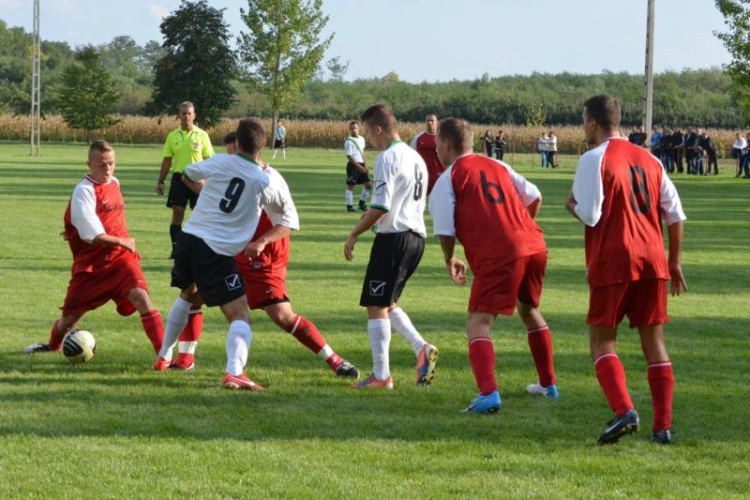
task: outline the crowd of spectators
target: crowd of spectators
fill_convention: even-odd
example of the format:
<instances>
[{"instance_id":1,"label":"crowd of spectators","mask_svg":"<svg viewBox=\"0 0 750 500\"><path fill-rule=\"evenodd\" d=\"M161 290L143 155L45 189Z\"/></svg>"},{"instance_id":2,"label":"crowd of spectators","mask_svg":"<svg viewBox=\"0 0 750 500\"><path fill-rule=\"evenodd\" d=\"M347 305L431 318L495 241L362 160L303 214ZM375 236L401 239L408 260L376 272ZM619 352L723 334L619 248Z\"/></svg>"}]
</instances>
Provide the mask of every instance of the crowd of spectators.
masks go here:
<instances>
[{"instance_id":1,"label":"crowd of spectators","mask_svg":"<svg viewBox=\"0 0 750 500\"><path fill-rule=\"evenodd\" d=\"M699 128L688 127L684 134L678 127L672 130L654 125L650 139L647 144L647 136L643 127L634 127L628 137L630 142L649 149L653 155L660 159L668 173L686 173L690 175L718 175L718 147L716 143L706 132ZM746 163L750 162L750 154L745 143L744 154L747 158Z\"/></svg>"}]
</instances>

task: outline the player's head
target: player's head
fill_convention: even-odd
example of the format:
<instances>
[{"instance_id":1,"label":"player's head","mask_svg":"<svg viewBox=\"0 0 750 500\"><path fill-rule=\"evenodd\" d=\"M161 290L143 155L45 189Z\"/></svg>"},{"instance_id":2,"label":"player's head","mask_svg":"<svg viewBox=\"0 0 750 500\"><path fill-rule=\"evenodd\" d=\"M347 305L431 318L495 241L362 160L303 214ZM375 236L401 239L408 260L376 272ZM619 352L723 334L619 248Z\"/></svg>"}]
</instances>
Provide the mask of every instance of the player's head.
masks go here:
<instances>
[{"instance_id":1,"label":"player's head","mask_svg":"<svg viewBox=\"0 0 750 500\"><path fill-rule=\"evenodd\" d=\"M607 138L618 132L621 120L621 112L619 103L614 97L602 94L591 97L584 103L583 120L583 126L586 138L586 142L590 145L598 145Z\"/></svg>"},{"instance_id":2,"label":"player's head","mask_svg":"<svg viewBox=\"0 0 750 500\"><path fill-rule=\"evenodd\" d=\"M438 157L442 164L446 166L450 165L459 157L465 154L473 153L473 133L470 125L466 120L454 118L447 118L440 122L437 132L436 144Z\"/></svg>"},{"instance_id":3,"label":"player's head","mask_svg":"<svg viewBox=\"0 0 750 500\"><path fill-rule=\"evenodd\" d=\"M109 182L113 175L115 170L115 154L114 150L110 144L103 140L96 140L89 147L87 164L90 170L91 176L96 182L103 183Z\"/></svg>"},{"instance_id":4,"label":"player's head","mask_svg":"<svg viewBox=\"0 0 750 500\"><path fill-rule=\"evenodd\" d=\"M359 123L355 121L351 121L349 124L349 128L350 134L351 136L356 137L359 135Z\"/></svg>"},{"instance_id":5,"label":"player's head","mask_svg":"<svg viewBox=\"0 0 750 500\"><path fill-rule=\"evenodd\" d=\"M372 145L377 149L385 150L393 139L398 136L398 123L396 118L392 111L385 105L374 105L369 108L362 114L361 119L364 129L365 136Z\"/></svg>"},{"instance_id":6,"label":"player's head","mask_svg":"<svg viewBox=\"0 0 750 500\"><path fill-rule=\"evenodd\" d=\"M438 119L436 114L427 114L425 118L426 129L427 133L431 134L435 134L437 131L438 123Z\"/></svg>"},{"instance_id":7,"label":"player's head","mask_svg":"<svg viewBox=\"0 0 750 500\"><path fill-rule=\"evenodd\" d=\"M239 123L236 130L236 143L240 152L253 156L257 156L266 144L265 130L260 120L256 118L242 118Z\"/></svg>"},{"instance_id":8,"label":"player's head","mask_svg":"<svg viewBox=\"0 0 750 500\"><path fill-rule=\"evenodd\" d=\"M504 135L504 131L501 129L499 129L498 132L498 136L502 137Z\"/></svg>"},{"instance_id":9,"label":"player's head","mask_svg":"<svg viewBox=\"0 0 750 500\"><path fill-rule=\"evenodd\" d=\"M231 156L237 152L237 132L233 131L228 133L228 134L224 136L224 148Z\"/></svg>"},{"instance_id":10,"label":"player's head","mask_svg":"<svg viewBox=\"0 0 750 500\"><path fill-rule=\"evenodd\" d=\"M195 118L195 109L193 103L189 101L185 101L180 104L179 109L179 117L182 129L188 130L192 129Z\"/></svg>"}]
</instances>

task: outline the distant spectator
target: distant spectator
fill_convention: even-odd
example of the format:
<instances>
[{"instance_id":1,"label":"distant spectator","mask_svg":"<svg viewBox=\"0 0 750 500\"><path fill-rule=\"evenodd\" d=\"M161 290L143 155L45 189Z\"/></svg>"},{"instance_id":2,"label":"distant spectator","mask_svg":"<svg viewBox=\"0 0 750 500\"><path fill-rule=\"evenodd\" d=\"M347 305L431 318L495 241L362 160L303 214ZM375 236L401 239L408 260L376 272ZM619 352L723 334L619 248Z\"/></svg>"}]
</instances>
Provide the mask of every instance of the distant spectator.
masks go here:
<instances>
[{"instance_id":1,"label":"distant spectator","mask_svg":"<svg viewBox=\"0 0 750 500\"><path fill-rule=\"evenodd\" d=\"M652 128L652 133L649 145L651 152L655 157L660 158L661 154L661 150L659 144L662 138L662 133L657 125Z\"/></svg>"},{"instance_id":2,"label":"distant spectator","mask_svg":"<svg viewBox=\"0 0 750 500\"><path fill-rule=\"evenodd\" d=\"M660 161L669 174L674 173L675 167L673 159L674 146L672 133L665 127L662 132L662 136L658 146L661 154Z\"/></svg>"},{"instance_id":3,"label":"distant spectator","mask_svg":"<svg viewBox=\"0 0 750 500\"><path fill-rule=\"evenodd\" d=\"M548 140L547 133L543 132L538 142L538 149L540 153L541 157L541 168L548 168L548 155L547 157L548 149Z\"/></svg>"},{"instance_id":4,"label":"distant spectator","mask_svg":"<svg viewBox=\"0 0 750 500\"><path fill-rule=\"evenodd\" d=\"M674 160L678 174L684 172L683 158L684 154L683 146L684 148L684 136L679 129L680 128L676 128L672 136L672 144L674 148Z\"/></svg>"},{"instance_id":5,"label":"distant spectator","mask_svg":"<svg viewBox=\"0 0 750 500\"><path fill-rule=\"evenodd\" d=\"M647 136L645 132L645 128L641 125L638 130L639 130L639 140L636 144L642 147L644 147L646 142Z\"/></svg>"},{"instance_id":6,"label":"distant spectator","mask_svg":"<svg viewBox=\"0 0 750 500\"><path fill-rule=\"evenodd\" d=\"M746 139L738 132L735 137L736 137L733 145L732 154L732 158L739 160L742 154L742 151L748 147L748 143Z\"/></svg>"},{"instance_id":7,"label":"distant spectator","mask_svg":"<svg viewBox=\"0 0 750 500\"><path fill-rule=\"evenodd\" d=\"M744 178L750 178L750 134L749 132L746 137L746 140L749 144L747 147L742 150L742 154L740 160L740 167L738 172L737 177L744 173Z\"/></svg>"},{"instance_id":8,"label":"distant spectator","mask_svg":"<svg viewBox=\"0 0 750 500\"><path fill-rule=\"evenodd\" d=\"M486 130L484 134L481 139L483 144L484 154L489 157L493 157L494 147L495 143L495 139L489 130Z\"/></svg>"},{"instance_id":9,"label":"distant spectator","mask_svg":"<svg viewBox=\"0 0 750 500\"><path fill-rule=\"evenodd\" d=\"M699 127L688 145L694 153L693 160L693 166L692 175L703 175L704 171L704 159L703 161L704 151L701 146L703 130Z\"/></svg>"},{"instance_id":10,"label":"distant spectator","mask_svg":"<svg viewBox=\"0 0 750 500\"><path fill-rule=\"evenodd\" d=\"M547 160L548 164L551 168L555 168L558 166L555 162L555 159L557 151L557 139L553 131L550 131L548 135L547 144Z\"/></svg>"},{"instance_id":11,"label":"distant spectator","mask_svg":"<svg viewBox=\"0 0 750 500\"><path fill-rule=\"evenodd\" d=\"M706 170L705 175L710 175L712 164L713 166L713 174L718 176L717 146L715 142L708 134L704 132L701 139L701 147L706 153L707 159Z\"/></svg>"},{"instance_id":12,"label":"distant spectator","mask_svg":"<svg viewBox=\"0 0 750 500\"><path fill-rule=\"evenodd\" d=\"M282 158L286 159L285 158L285 139L287 132L285 128L282 124L281 120L278 120L277 125L275 129L274 135L274 139L273 154L272 159L275 159L277 154L277 149L282 149Z\"/></svg>"},{"instance_id":13,"label":"distant spectator","mask_svg":"<svg viewBox=\"0 0 750 500\"><path fill-rule=\"evenodd\" d=\"M495 139L495 151L496 159L501 161L503 160L504 152L507 143L505 139L504 133L502 129L498 130L498 135Z\"/></svg>"},{"instance_id":14,"label":"distant spectator","mask_svg":"<svg viewBox=\"0 0 750 500\"><path fill-rule=\"evenodd\" d=\"M634 126L631 132L628 137L628 141L633 144L637 144L640 139L640 134L638 126Z\"/></svg>"},{"instance_id":15,"label":"distant spectator","mask_svg":"<svg viewBox=\"0 0 750 500\"><path fill-rule=\"evenodd\" d=\"M687 131L684 137L683 146L686 163L687 175L693 175L695 170L695 162L697 155L695 149L695 144L697 140L697 136L693 131L693 127L688 127Z\"/></svg>"}]
</instances>

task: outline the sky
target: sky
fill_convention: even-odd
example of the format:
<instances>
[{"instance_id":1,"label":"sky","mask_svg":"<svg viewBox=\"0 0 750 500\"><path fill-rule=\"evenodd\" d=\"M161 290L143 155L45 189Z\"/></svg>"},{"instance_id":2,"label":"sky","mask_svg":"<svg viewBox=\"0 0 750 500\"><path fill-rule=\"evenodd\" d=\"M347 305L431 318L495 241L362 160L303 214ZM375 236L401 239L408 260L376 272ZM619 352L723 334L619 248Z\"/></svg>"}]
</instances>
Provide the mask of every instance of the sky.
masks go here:
<instances>
[{"instance_id":1,"label":"sky","mask_svg":"<svg viewBox=\"0 0 750 500\"><path fill-rule=\"evenodd\" d=\"M644 66L647 0L324 0L324 11L330 17L326 33L336 33L325 59L337 56L350 63L346 79L381 77L394 70L402 80L413 82L475 79L486 73L491 77L507 75L539 73L599 73L603 70L643 74ZM128 35L140 44L162 39L159 27L162 17L179 7L180 0L41 0L41 33L43 39L69 42L72 46L105 43L119 35ZM656 72L714 67L730 62L729 54L713 34L713 30L725 30L723 20L712 0L656 0L654 66ZM0 0L0 18L10 26L21 26L30 32L33 14L33 0ZM224 15L233 33L237 34L245 28L239 16L239 9L247 6L247 0L208 0L211 6L226 9Z\"/></svg>"}]
</instances>

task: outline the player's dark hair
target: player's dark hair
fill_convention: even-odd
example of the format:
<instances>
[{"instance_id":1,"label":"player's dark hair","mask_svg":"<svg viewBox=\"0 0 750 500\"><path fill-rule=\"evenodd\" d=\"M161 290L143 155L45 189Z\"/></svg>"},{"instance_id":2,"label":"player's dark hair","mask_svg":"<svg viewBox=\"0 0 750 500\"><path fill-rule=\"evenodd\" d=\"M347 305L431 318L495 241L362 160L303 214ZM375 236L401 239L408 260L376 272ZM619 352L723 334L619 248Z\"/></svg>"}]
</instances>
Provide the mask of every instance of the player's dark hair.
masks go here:
<instances>
[{"instance_id":1,"label":"player's dark hair","mask_svg":"<svg viewBox=\"0 0 750 500\"><path fill-rule=\"evenodd\" d=\"M445 141L449 143L454 150L462 152L473 149L473 133L469 122L463 119L451 118L446 118L439 123L438 130L438 135L441 141Z\"/></svg>"},{"instance_id":2,"label":"player's dark hair","mask_svg":"<svg viewBox=\"0 0 750 500\"><path fill-rule=\"evenodd\" d=\"M602 94L591 97L584 103L585 111L588 118L593 120L604 129L608 131L612 131L619 128L621 121L621 109L618 101L614 97Z\"/></svg>"},{"instance_id":3,"label":"player's dark hair","mask_svg":"<svg viewBox=\"0 0 750 500\"><path fill-rule=\"evenodd\" d=\"M237 134L235 131L231 131L225 135L223 141L224 145L233 144L234 144L237 139Z\"/></svg>"},{"instance_id":4,"label":"player's dark hair","mask_svg":"<svg viewBox=\"0 0 750 500\"><path fill-rule=\"evenodd\" d=\"M253 154L257 152L263 147L265 139L265 130L260 120L256 118L244 118L239 121L236 131L237 141L243 152Z\"/></svg>"},{"instance_id":5,"label":"player's dark hair","mask_svg":"<svg viewBox=\"0 0 750 500\"><path fill-rule=\"evenodd\" d=\"M90 145L88 153L89 157L94 151L102 153L115 150L112 147L107 141L103 140L96 140Z\"/></svg>"},{"instance_id":6,"label":"player's dark hair","mask_svg":"<svg viewBox=\"0 0 750 500\"><path fill-rule=\"evenodd\" d=\"M387 132L396 132L398 127L398 122L392 111L385 105L380 104L369 107L362 115L361 118L362 123L367 123L373 126L378 126Z\"/></svg>"},{"instance_id":7,"label":"player's dark hair","mask_svg":"<svg viewBox=\"0 0 750 500\"><path fill-rule=\"evenodd\" d=\"M359 125L359 122L355 121L351 121L349 124L349 126L354 125Z\"/></svg>"}]
</instances>

